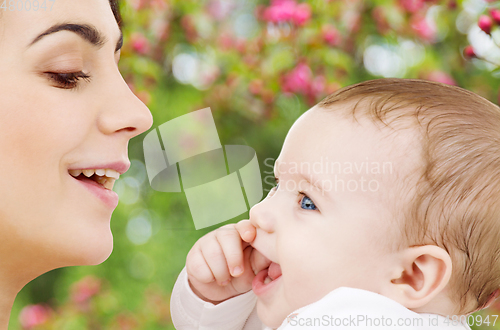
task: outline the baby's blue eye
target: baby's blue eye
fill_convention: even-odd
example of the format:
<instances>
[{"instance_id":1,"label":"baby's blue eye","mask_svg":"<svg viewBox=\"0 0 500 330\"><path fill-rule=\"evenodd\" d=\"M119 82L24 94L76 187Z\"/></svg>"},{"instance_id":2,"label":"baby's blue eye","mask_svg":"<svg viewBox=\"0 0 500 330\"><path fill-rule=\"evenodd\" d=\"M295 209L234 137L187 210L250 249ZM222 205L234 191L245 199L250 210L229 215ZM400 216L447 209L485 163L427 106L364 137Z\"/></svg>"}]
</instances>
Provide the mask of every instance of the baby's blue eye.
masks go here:
<instances>
[{"instance_id":1,"label":"baby's blue eye","mask_svg":"<svg viewBox=\"0 0 500 330\"><path fill-rule=\"evenodd\" d=\"M300 202L303 209L312 210L316 210L317 208L314 203L308 196L304 195Z\"/></svg>"}]
</instances>

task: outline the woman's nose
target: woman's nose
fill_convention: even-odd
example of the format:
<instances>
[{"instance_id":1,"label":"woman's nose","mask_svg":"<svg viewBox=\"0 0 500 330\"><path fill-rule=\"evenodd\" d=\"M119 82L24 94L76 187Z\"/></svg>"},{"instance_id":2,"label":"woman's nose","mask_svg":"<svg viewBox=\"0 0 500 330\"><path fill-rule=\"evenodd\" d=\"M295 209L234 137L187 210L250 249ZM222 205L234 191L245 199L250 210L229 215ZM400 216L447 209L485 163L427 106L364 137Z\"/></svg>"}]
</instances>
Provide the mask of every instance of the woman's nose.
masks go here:
<instances>
[{"instance_id":1,"label":"woman's nose","mask_svg":"<svg viewBox=\"0 0 500 330\"><path fill-rule=\"evenodd\" d=\"M270 233L274 232L274 222L275 224L274 213L270 208L269 202L270 202L268 197L259 203L255 205L250 209L249 216L251 224L258 228Z\"/></svg>"},{"instance_id":2,"label":"woman's nose","mask_svg":"<svg viewBox=\"0 0 500 330\"><path fill-rule=\"evenodd\" d=\"M106 133L112 133L121 130L126 131L129 139L138 135L148 130L153 125L153 118L149 109L132 91L121 75L117 67L112 81L110 81L110 86L107 90L107 97L102 114L99 118L99 128Z\"/></svg>"}]
</instances>

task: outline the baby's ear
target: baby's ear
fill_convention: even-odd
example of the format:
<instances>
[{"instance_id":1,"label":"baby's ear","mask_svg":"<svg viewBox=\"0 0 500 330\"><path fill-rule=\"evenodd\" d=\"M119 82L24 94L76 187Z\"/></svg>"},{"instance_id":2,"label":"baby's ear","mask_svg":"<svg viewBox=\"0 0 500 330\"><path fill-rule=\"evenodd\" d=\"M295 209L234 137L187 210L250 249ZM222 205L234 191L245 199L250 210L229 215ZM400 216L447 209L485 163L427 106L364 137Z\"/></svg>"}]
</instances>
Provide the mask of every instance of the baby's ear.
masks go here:
<instances>
[{"instance_id":1,"label":"baby's ear","mask_svg":"<svg viewBox=\"0 0 500 330\"><path fill-rule=\"evenodd\" d=\"M452 268L452 262L448 253L443 249L437 246L431 245L409 247L402 251L390 283L386 289L386 295L390 298L398 302L407 308L414 309L424 306L439 294L447 285L451 276Z\"/></svg>"}]
</instances>

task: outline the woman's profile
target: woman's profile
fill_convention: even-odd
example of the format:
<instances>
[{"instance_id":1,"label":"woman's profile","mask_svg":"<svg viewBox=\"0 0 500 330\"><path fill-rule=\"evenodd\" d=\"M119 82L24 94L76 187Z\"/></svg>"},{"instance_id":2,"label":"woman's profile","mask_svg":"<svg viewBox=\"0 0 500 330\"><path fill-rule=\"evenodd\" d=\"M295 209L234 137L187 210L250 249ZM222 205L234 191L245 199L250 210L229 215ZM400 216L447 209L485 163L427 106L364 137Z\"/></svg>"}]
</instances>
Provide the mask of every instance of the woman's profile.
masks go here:
<instances>
[{"instance_id":1,"label":"woman's profile","mask_svg":"<svg viewBox=\"0 0 500 330\"><path fill-rule=\"evenodd\" d=\"M152 116L148 108L133 94L119 72L118 65L122 41L120 17L116 0L57 0L45 9L18 10L0 9L0 179L2 183L0 192L0 329L7 329L11 310L17 294L29 281L53 269L67 266L100 264L108 258L113 248L113 238L110 228L110 219L119 197L111 190L115 179L129 168L128 141L152 126Z\"/></svg>"}]
</instances>

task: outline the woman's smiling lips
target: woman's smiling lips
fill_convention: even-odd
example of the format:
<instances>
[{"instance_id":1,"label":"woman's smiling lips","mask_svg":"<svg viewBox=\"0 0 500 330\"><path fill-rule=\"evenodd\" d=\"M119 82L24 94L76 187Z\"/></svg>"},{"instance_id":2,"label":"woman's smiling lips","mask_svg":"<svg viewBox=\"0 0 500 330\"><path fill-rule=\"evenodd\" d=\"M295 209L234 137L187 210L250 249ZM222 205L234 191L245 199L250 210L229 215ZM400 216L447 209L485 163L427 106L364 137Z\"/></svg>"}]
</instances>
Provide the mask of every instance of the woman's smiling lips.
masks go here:
<instances>
[{"instance_id":1,"label":"woman's smiling lips","mask_svg":"<svg viewBox=\"0 0 500 330\"><path fill-rule=\"evenodd\" d=\"M115 191L111 190L105 188L100 184L91 179L84 177L80 179L75 178L70 175L73 179L81 184L111 209L115 209L117 207L119 200L119 196Z\"/></svg>"},{"instance_id":2,"label":"woman's smiling lips","mask_svg":"<svg viewBox=\"0 0 500 330\"><path fill-rule=\"evenodd\" d=\"M115 161L110 163L105 164L89 165L72 165L68 170L76 170L95 169L112 169L118 172L122 175L126 172L127 172L130 166L130 162Z\"/></svg>"},{"instance_id":3,"label":"woman's smiling lips","mask_svg":"<svg viewBox=\"0 0 500 330\"><path fill-rule=\"evenodd\" d=\"M119 197L117 193L110 189L106 189L103 185L89 178L84 175L79 175L77 179L71 172L76 170L107 169L111 169L119 173L120 175L124 173L128 170L130 166L129 162L116 161L116 162L98 165L84 166L75 165L71 166L68 170L70 176L80 183L111 209L115 209L117 206L119 201ZM110 179L113 181L115 179Z\"/></svg>"}]
</instances>

